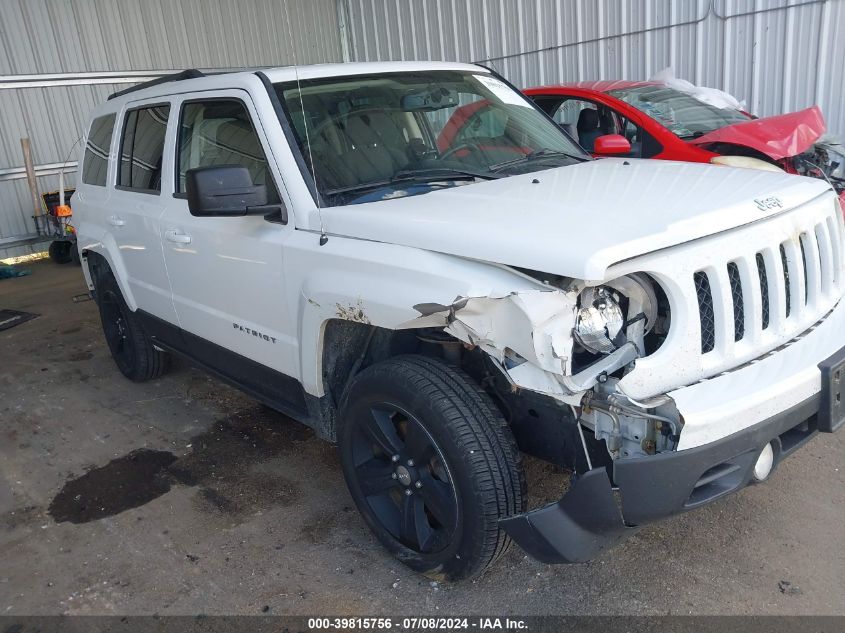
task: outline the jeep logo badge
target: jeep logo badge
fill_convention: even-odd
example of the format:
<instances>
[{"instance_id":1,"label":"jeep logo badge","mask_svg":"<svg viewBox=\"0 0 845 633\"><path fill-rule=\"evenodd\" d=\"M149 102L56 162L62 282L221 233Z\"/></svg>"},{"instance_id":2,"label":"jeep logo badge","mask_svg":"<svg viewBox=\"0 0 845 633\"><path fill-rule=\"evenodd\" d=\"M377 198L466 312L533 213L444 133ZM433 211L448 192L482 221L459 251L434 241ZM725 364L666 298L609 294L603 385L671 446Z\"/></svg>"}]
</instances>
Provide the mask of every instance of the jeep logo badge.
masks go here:
<instances>
[{"instance_id":1,"label":"jeep logo badge","mask_svg":"<svg viewBox=\"0 0 845 633\"><path fill-rule=\"evenodd\" d=\"M762 211L766 211L777 208L780 209L785 208L782 202L777 196L772 196L764 198L754 199L754 203L757 205L758 209Z\"/></svg>"}]
</instances>

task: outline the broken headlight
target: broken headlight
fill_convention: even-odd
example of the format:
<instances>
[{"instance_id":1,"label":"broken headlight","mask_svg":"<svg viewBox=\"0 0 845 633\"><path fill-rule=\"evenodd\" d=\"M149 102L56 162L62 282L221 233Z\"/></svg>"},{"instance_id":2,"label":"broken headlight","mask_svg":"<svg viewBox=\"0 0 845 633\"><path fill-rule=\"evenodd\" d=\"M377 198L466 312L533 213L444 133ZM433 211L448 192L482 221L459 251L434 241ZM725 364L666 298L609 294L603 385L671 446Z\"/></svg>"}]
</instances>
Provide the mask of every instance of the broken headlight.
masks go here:
<instances>
[{"instance_id":1,"label":"broken headlight","mask_svg":"<svg viewBox=\"0 0 845 633\"><path fill-rule=\"evenodd\" d=\"M575 337L584 348L591 352L601 354L609 354L618 348L620 336L625 325L625 317L620 303L621 297L619 293L607 286L587 287L578 298L580 307L574 331Z\"/></svg>"},{"instance_id":2,"label":"broken headlight","mask_svg":"<svg viewBox=\"0 0 845 633\"><path fill-rule=\"evenodd\" d=\"M589 352L596 354L610 354L629 340L635 343L641 354L645 352L644 336L654 328L658 318L658 301L653 283L645 274L636 274L612 280L603 285L584 289L579 296L579 308L574 333L575 339Z\"/></svg>"}]
</instances>

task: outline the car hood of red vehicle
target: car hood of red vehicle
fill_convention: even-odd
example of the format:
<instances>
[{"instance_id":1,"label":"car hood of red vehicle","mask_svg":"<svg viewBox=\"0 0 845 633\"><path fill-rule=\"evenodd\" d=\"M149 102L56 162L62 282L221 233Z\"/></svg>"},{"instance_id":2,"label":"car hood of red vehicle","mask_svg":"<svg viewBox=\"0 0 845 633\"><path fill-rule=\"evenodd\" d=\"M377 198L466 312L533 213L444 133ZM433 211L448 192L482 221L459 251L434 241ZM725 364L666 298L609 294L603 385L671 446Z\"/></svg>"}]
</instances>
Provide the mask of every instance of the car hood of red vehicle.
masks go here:
<instances>
[{"instance_id":1,"label":"car hood of red vehicle","mask_svg":"<svg viewBox=\"0 0 845 633\"><path fill-rule=\"evenodd\" d=\"M696 145L703 146L715 143L726 143L748 147L758 151L775 160L800 154L810 148L825 131L826 127L822 113L817 105L806 109L791 113L741 122L715 130L689 142Z\"/></svg>"}]
</instances>

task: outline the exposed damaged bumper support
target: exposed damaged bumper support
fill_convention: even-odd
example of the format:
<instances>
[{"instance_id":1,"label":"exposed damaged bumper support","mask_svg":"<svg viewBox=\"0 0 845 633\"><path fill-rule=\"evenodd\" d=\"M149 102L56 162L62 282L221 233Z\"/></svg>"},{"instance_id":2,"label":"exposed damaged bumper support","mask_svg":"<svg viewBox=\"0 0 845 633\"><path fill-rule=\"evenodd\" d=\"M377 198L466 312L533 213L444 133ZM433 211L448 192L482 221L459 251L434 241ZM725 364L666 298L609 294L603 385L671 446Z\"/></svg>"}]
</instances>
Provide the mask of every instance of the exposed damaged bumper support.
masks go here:
<instances>
[{"instance_id":1,"label":"exposed damaged bumper support","mask_svg":"<svg viewBox=\"0 0 845 633\"><path fill-rule=\"evenodd\" d=\"M570 377L565 376L560 379L564 386L573 393L580 393L595 386L602 375L606 377L621 368L627 365L639 357L639 353L634 343L628 342L612 353L603 357L582 371Z\"/></svg>"},{"instance_id":2,"label":"exposed damaged bumper support","mask_svg":"<svg viewBox=\"0 0 845 633\"><path fill-rule=\"evenodd\" d=\"M753 470L759 454L767 444L772 443L775 466L818 432L816 419L821 398L815 396L780 414L711 444L676 452L669 452L647 457L617 459L613 465L613 479L618 489L618 496L614 491L606 469L597 468L578 478L567 493L557 502L536 510L500 520L500 525L526 552L539 561L552 564L585 562L620 542L642 525L702 506L741 489L754 481Z\"/></svg>"}]
</instances>

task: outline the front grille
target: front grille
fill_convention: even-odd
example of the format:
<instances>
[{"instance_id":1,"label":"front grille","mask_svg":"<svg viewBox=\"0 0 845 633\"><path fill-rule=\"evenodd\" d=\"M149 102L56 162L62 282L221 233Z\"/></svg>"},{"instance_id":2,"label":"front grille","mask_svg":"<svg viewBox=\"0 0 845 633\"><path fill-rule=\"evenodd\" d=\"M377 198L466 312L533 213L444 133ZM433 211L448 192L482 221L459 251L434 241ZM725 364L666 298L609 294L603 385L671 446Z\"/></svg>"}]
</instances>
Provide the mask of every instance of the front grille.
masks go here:
<instances>
[{"instance_id":1,"label":"front grille","mask_svg":"<svg viewBox=\"0 0 845 633\"><path fill-rule=\"evenodd\" d=\"M742 291L742 285L738 265L734 262L730 262L727 266L728 274L731 290L734 319L734 341L740 341L744 336L745 317L744 314L744 301Z\"/></svg>"},{"instance_id":2,"label":"front grille","mask_svg":"<svg viewBox=\"0 0 845 633\"><path fill-rule=\"evenodd\" d=\"M752 364L799 340L825 320L845 297L845 238L840 210L833 203L834 197L829 192L799 206L733 229L641 256L618 267L619 275L630 269L647 272L663 287L672 310L668 337L656 351L638 360L637 366L622 378L621 389L631 398L645 400ZM799 235L803 238L804 254L802 259Z\"/></svg>"},{"instance_id":3,"label":"front grille","mask_svg":"<svg viewBox=\"0 0 845 633\"><path fill-rule=\"evenodd\" d=\"M698 298L699 313L701 326L701 349L702 353L707 353L713 350L715 346L715 320L713 299L708 276L705 272L700 271L695 273L694 277L696 290Z\"/></svg>"},{"instance_id":4,"label":"front grille","mask_svg":"<svg viewBox=\"0 0 845 633\"><path fill-rule=\"evenodd\" d=\"M786 241L758 251L749 257L738 257L727 263L724 269L712 268L697 271L693 275L698 304L701 329L701 351L706 354L718 348L724 352L730 345L747 339L751 333L769 330L771 325L789 319L793 326L782 326L789 330L809 318L823 316L815 313L824 296L835 287L840 273L842 250L833 224L826 220ZM759 284L746 282L757 277ZM777 278L781 284L769 284Z\"/></svg>"}]
</instances>

